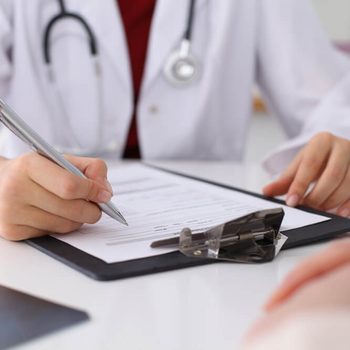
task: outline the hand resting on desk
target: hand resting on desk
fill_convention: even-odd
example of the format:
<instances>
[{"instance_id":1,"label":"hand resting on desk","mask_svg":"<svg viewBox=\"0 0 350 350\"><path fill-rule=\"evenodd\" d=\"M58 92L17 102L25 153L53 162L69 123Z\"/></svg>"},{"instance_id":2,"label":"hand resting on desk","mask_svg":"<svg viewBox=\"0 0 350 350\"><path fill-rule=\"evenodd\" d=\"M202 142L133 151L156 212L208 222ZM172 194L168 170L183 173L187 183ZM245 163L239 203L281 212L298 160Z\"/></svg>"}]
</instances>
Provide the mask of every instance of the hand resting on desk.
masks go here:
<instances>
[{"instance_id":1,"label":"hand resting on desk","mask_svg":"<svg viewBox=\"0 0 350 350\"><path fill-rule=\"evenodd\" d=\"M346 139L338 137L327 132L322 132L313 137L305 147L300 151L280 178L268 185L263 190L264 194L268 196L277 196L287 194L286 201L288 205L293 206L301 204L314 208L326 211L331 210L336 210L337 214L346 217L350 216L350 197L349 193L350 183L350 141ZM314 184L312 191L308 191L309 187Z\"/></svg>"},{"instance_id":2,"label":"hand resting on desk","mask_svg":"<svg viewBox=\"0 0 350 350\"><path fill-rule=\"evenodd\" d=\"M83 172L89 179L84 179L74 175L44 157L32 152L11 160L1 158L0 163L0 236L10 240L21 240L46 234L50 232L59 233L66 233L76 230L84 223L95 223L101 218L101 211L95 203L106 203L112 198L112 189L107 180L107 168L104 162L97 159L69 156L65 157Z\"/></svg>"}]
</instances>

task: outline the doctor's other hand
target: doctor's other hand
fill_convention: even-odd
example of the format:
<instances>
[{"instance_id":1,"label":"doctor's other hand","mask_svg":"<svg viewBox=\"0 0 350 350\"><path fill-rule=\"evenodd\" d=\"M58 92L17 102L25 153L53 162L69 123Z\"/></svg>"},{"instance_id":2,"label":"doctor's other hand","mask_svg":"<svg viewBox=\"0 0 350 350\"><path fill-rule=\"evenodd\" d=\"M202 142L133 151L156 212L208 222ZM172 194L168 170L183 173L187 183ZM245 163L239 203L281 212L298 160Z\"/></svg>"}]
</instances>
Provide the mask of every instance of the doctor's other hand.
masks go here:
<instances>
[{"instance_id":1,"label":"doctor's other hand","mask_svg":"<svg viewBox=\"0 0 350 350\"><path fill-rule=\"evenodd\" d=\"M327 132L321 132L313 137L308 143L297 155L282 175L275 181L264 187L263 193L268 196L277 196L287 194L286 199L287 204L293 207L300 204L325 211L336 210L336 214L346 217L350 217L350 141L346 139L335 136ZM312 189L308 191L311 185L313 185Z\"/></svg>"},{"instance_id":2,"label":"doctor's other hand","mask_svg":"<svg viewBox=\"0 0 350 350\"><path fill-rule=\"evenodd\" d=\"M95 203L106 203L112 198L112 188L107 179L107 168L104 162L97 159L66 156L66 158L83 172L88 179L81 178L69 172L42 156L32 152L11 160L0 158L0 236L9 240L20 240L52 233L68 233L79 228L85 223L95 223L101 218L101 211Z\"/></svg>"}]
</instances>

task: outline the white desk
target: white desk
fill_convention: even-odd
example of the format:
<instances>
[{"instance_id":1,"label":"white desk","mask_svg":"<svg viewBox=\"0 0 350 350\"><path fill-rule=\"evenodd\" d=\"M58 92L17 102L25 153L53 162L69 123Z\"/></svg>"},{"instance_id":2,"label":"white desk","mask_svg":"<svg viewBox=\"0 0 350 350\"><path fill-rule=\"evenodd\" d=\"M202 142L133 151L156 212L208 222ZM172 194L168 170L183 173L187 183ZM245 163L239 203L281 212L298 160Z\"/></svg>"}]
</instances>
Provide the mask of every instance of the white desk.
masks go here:
<instances>
[{"instance_id":1,"label":"white desk","mask_svg":"<svg viewBox=\"0 0 350 350\"><path fill-rule=\"evenodd\" d=\"M249 325L257 318L261 311L261 306L266 298L291 268L305 256L319 249L325 244L283 251L274 262L262 265L218 264L191 268L110 282L98 282L90 279L68 267L23 243L12 243L0 239L0 284L63 304L87 311L92 319L85 323L23 345L20 349L102 349L143 349L180 349L184 350L207 349L236 349ZM172 169L253 190L259 190L268 179L257 166L248 165L244 166L230 163L200 163L169 162L160 164Z\"/></svg>"}]
</instances>

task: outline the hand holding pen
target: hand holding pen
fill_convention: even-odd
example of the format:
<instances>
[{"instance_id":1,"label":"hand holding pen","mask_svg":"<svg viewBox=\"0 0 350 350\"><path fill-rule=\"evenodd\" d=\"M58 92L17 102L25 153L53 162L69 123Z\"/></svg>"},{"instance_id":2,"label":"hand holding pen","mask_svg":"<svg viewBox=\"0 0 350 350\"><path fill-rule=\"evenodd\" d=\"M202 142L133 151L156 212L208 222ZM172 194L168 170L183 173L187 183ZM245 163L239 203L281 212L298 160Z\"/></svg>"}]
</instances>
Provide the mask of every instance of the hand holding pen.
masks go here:
<instances>
[{"instance_id":1,"label":"hand holding pen","mask_svg":"<svg viewBox=\"0 0 350 350\"><path fill-rule=\"evenodd\" d=\"M107 169L103 161L89 158L67 157L71 162L85 173L88 179L84 179L70 173L44 157L32 152L19 157L13 160L1 160L0 165L0 236L10 240L20 240L44 235L52 232L65 234L78 229L85 223L95 224L101 217L101 211L95 203L107 203L112 196L112 191L106 180Z\"/></svg>"},{"instance_id":2,"label":"hand holding pen","mask_svg":"<svg viewBox=\"0 0 350 350\"><path fill-rule=\"evenodd\" d=\"M12 160L0 158L0 236L10 240L20 240L44 235L50 233L66 233L79 229L83 223L95 223L101 218L101 210L122 223L127 224L122 215L110 201L113 195L111 187L107 180L107 166L102 160L69 156L64 157L57 152L16 115L9 107L0 100L0 121L39 153L30 152Z\"/></svg>"}]
</instances>

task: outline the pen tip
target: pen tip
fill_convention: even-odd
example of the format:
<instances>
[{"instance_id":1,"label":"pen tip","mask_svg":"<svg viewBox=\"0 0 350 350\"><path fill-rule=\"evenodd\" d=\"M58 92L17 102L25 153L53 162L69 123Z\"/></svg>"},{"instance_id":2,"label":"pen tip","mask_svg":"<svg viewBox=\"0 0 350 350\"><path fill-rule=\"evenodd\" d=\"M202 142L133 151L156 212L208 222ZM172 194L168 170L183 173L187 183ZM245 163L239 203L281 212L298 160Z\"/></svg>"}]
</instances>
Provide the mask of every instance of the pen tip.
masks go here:
<instances>
[{"instance_id":1,"label":"pen tip","mask_svg":"<svg viewBox=\"0 0 350 350\"><path fill-rule=\"evenodd\" d=\"M119 210L110 202L108 205L104 205L103 208L104 212L108 214L108 215L116 220L122 224L126 226L128 226L128 224L126 220Z\"/></svg>"},{"instance_id":2,"label":"pen tip","mask_svg":"<svg viewBox=\"0 0 350 350\"><path fill-rule=\"evenodd\" d=\"M120 214L120 220L121 218L120 222L126 226L129 226L125 218Z\"/></svg>"}]
</instances>

